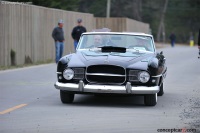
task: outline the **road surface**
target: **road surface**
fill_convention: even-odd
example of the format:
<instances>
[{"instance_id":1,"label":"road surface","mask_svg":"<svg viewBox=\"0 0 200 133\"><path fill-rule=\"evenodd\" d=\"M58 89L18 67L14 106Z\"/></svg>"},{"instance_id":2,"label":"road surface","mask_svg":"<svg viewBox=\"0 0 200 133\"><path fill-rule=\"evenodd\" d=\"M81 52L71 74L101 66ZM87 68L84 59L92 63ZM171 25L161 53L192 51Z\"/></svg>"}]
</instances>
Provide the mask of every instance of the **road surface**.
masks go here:
<instances>
[{"instance_id":1,"label":"road surface","mask_svg":"<svg viewBox=\"0 0 200 133\"><path fill-rule=\"evenodd\" d=\"M188 132L199 132L200 126L200 59L197 58L198 54L198 49L195 47L181 46L177 46L173 48L169 47L158 49L158 51L163 51L167 59L168 70L164 85L165 93L162 97L158 97L158 102L156 106L152 107L148 107L144 106L143 96L127 97L111 97L105 96L101 97L97 97L90 95L76 95L73 104L65 105L61 103L59 95L59 90L56 90L53 85L56 80L56 64L50 64L10 70L0 71L0 133L72 133L147 133L166 132L177 131L181 129Z\"/></svg>"}]
</instances>

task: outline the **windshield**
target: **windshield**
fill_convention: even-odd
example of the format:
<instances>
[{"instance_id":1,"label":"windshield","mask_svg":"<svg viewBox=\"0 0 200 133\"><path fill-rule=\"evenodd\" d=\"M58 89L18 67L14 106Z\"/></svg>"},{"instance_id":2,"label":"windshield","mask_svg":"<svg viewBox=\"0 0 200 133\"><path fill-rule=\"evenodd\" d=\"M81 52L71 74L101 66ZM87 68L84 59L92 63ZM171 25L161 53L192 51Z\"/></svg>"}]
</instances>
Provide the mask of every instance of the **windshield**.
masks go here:
<instances>
[{"instance_id":1,"label":"windshield","mask_svg":"<svg viewBox=\"0 0 200 133\"><path fill-rule=\"evenodd\" d=\"M132 49L137 50L154 52L154 44L152 38L148 36L140 35L136 35L118 34L84 34L86 35L82 35L81 40L80 38L79 44L77 49L89 49L105 47L111 46L112 47L122 47L128 49Z\"/></svg>"}]
</instances>

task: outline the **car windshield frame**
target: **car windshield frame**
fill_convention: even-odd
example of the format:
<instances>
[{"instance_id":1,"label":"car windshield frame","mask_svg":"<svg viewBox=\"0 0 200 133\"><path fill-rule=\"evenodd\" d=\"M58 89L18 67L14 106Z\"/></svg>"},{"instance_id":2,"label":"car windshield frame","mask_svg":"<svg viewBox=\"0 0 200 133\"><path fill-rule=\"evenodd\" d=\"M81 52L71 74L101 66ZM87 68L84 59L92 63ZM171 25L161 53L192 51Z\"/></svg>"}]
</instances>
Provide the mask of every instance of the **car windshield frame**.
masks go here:
<instances>
[{"instance_id":1,"label":"car windshield frame","mask_svg":"<svg viewBox=\"0 0 200 133\"><path fill-rule=\"evenodd\" d=\"M154 40L152 36L143 34L126 34L104 33L92 33L90 34L82 34L76 50L98 50L102 48L102 47L106 47L110 46L113 47L117 47L126 48L127 51L133 51L152 52L156 52ZM97 45L100 38L101 38L101 44L103 45Z\"/></svg>"}]
</instances>

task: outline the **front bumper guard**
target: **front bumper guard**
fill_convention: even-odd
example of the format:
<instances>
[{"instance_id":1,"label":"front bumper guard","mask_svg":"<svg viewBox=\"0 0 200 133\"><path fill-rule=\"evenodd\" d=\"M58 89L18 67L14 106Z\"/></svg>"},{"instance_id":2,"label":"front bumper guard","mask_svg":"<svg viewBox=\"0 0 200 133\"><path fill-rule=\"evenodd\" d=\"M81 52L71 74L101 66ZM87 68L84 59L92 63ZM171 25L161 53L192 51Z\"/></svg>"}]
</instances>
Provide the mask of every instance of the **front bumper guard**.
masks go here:
<instances>
[{"instance_id":1,"label":"front bumper guard","mask_svg":"<svg viewBox=\"0 0 200 133\"><path fill-rule=\"evenodd\" d=\"M83 81L79 81L79 83L78 84L72 83L61 83L57 81L54 85L56 89L62 90L64 91L68 91L84 93L84 92L93 93L108 93L125 94L155 94L159 92L159 86L154 86L150 87L144 86L131 86L131 83L129 82L127 82L125 86L123 85L102 85L96 84L98 85L90 84L84 85Z\"/></svg>"}]
</instances>

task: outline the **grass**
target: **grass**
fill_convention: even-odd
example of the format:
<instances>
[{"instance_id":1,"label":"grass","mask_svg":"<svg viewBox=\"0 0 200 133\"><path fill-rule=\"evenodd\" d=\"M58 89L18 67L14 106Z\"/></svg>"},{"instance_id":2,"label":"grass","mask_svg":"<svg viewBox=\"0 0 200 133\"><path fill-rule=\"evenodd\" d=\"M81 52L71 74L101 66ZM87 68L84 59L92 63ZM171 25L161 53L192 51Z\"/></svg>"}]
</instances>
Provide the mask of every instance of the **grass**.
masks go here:
<instances>
[{"instance_id":1,"label":"grass","mask_svg":"<svg viewBox=\"0 0 200 133\"><path fill-rule=\"evenodd\" d=\"M41 61L35 63L27 64L12 66L0 66L0 70L4 70L13 69L26 67L39 65L44 64L54 63L53 62L53 60L46 60L48 61L43 61L45 62Z\"/></svg>"}]
</instances>

